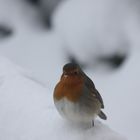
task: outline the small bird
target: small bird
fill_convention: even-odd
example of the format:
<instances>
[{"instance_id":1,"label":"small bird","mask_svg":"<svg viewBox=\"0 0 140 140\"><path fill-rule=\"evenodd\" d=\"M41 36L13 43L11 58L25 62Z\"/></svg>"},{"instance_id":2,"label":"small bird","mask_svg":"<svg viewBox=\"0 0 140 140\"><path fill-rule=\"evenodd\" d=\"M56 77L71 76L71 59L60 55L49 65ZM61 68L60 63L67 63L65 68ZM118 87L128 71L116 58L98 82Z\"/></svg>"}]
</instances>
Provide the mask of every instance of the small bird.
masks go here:
<instances>
[{"instance_id":1,"label":"small bird","mask_svg":"<svg viewBox=\"0 0 140 140\"><path fill-rule=\"evenodd\" d=\"M101 119L106 120L107 118L105 114L100 110L104 108L104 104L101 96L95 87L94 83L92 81L82 70L78 64L73 63L69 63L63 66L63 73L60 80L56 86L54 90L53 99L54 97L54 103L57 109L61 116L67 119L72 121L77 122L83 123L92 122L93 127L94 125L94 120L96 116L99 116Z\"/></svg>"}]
</instances>

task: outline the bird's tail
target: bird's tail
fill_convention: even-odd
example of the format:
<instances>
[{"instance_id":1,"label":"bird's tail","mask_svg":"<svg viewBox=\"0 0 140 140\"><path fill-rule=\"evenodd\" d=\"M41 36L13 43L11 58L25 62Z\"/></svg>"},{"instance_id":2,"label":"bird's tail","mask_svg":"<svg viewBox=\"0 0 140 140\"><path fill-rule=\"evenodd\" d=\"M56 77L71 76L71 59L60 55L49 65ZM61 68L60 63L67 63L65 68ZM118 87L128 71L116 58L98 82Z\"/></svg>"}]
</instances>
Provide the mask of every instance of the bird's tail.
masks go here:
<instances>
[{"instance_id":1,"label":"bird's tail","mask_svg":"<svg viewBox=\"0 0 140 140\"><path fill-rule=\"evenodd\" d=\"M104 114L101 110L100 113L98 115L101 119L106 120L107 120L107 116L105 114L105 112Z\"/></svg>"}]
</instances>

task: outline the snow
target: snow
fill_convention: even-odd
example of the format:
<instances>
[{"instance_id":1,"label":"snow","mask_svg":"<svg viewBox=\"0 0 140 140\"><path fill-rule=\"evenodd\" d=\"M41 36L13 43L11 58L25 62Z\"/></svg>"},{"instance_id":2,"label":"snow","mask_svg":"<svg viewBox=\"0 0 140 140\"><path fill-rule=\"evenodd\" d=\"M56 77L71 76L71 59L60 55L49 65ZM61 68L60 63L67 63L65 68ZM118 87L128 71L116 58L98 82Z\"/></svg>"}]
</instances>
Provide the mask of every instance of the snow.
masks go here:
<instances>
[{"instance_id":1,"label":"snow","mask_svg":"<svg viewBox=\"0 0 140 140\"><path fill-rule=\"evenodd\" d=\"M109 117L108 119L108 123L115 128L119 128L117 132L123 132L123 134L127 135L127 138L132 139L138 139L139 137L139 133L138 131L140 130L139 121L140 114L139 109L139 86L140 80L139 82L138 74L140 69L140 65L136 62L139 60L140 53L134 51L126 63L120 71L110 75L104 76L104 78L98 75L99 76L94 76L95 81L97 86L100 87L99 90L101 92L106 104L106 111Z\"/></svg>"},{"instance_id":2,"label":"snow","mask_svg":"<svg viewBox=\"0 0 140 140\"><path fill-rule=\"evenodd\" d=\"M18 139L25 140L47 139L49 138L53 140L60 138L61 139L78 139L113 140L119 140L130 139L137 140L140 136L139 132L140 128L139 123L140 114L139 107L139 76L140 66L139 62L140 55L139 46L140 42L139 37L140 34L139 29L138 11L136 6L134 12L129 3L125 7L125 2L130 2L132 1L123 1L120 12L122 16L116 14L117 12L114 13L117 18L114 20L113 15L109 15L111 9L111 5L107 5L111 2L113 6L120 5L120 2L108 0L103 4L99 11L95 8L95 12L92 16L93 2L91 0L75 0L68 1L62 4L64 5L58 7L58 13L54 13L54 22L55 28L51 31L45 31L43 27L42 30L37 20L39 16L35 10L27 6L23 1L11 0L0 0L0 22L10 26L14 29L13 36L12 36L6 40L0 42L0 113L0 139L7 140L20 140ZM54 107L52 96L54 87L60 77L63 65L67 62L65 54L64 53L68 50L77 55L80 60L87 61L90 52L97 55L104 53L107 54L113 53L117 51L130 54L124 65L119 69L105 74L94 72L90 69L85 70L94 82L97 88L103 97L105 105L105 111L109 120L101 122L97 120L94 128L79 126L63 120ZM107 35L104 33L110 25L106 19L107 15L114 24L116 30L111 30ZM104 10L100 12L100 11L104 5L108 7L108 11ZM105 27L100 25L101 22L106 22ZM97 2L99 7L102 2L101 0ZM95 42L91 38L92 36L96 37ZM125 42L129 46L122 47ZM97 47L99 42L101 43L100 47ZM98 13L101 17L98 20ZM124 33L123 37L119 35ZM125 8L126 12L122 13ZM105 15L103 19L101 15ZM108 38L108 36L112 36L112 38ZM115 24L116 20L118 24L120 25ZM78 15L83 15L82 17Z\"/></svg>"},{"instance_id":3,"label":"snow","mask_svg":"<svg viewBox=\"0 0 140 140\"><path fill-rule=\"evenodd\" d=\"M99 140L105 139L106 140L112 139L117 140L122 140L126 139L113 131L105 125L97 121L94 128L89 127L89 128L78 126L74 124L70 124L61 119L61 118L57 112L52 101L52 93L46 88L21 74L20 68L8 60L1 57L0 62L0 74L1 72L0 79L0 113L1 111L0 120L0 139L7 140L20 140L18 139L25 140L37 140L39 139L44 140L49 138L55 140L59 138L62 139L91 139L93 138Z\"/></svg>"},{"instance_id":4,"label":"snow","mask_svg":"<svg viewBox=\"0 0 140 140\"><path fill-rule=\"evenodd\" d=\"M132 38L133 34L135 36L136 31L140 33L138 29L139 25L138 6L138 1L135 1L133 5L131 0L105 0L107 1L101 0L69 0L59 6L58 11L54 15L53 19L55 30L57 30L63 39L65 46L68 46L67 50L68 50L82 61L86 63L91 59L89 55L92 55L94 59L100 55L108 55L116 53L124 54L128 54L130 50Z\"/></svg>"}]
</instances>

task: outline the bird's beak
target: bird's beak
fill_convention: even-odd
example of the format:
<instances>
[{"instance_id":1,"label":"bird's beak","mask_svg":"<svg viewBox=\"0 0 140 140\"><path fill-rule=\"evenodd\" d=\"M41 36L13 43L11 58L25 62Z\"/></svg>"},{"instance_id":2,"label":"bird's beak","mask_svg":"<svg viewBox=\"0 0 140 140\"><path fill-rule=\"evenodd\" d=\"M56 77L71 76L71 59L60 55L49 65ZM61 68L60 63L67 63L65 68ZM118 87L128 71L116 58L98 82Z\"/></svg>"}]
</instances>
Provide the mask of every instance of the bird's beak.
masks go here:
<instances>
[{"instance_id":1,"label":"bird's beak","mask_svg":"<svg viewBox=\"0 0 140 140\"><path fill-rule=\"evenodd\" d=\"M64 72L63 75L64 78L67 78L68 76L67 72Z\"/></svg>"},{"instance_id":2,"label":"bird's beak","mask_svg":"<svg viewBox=\"0 0 140 140\"><path fill-rule=\"evenodd\" d=\"M64 78L67 78L69 76L66 74L64 74Z\"/></svg>"}]
</instances>

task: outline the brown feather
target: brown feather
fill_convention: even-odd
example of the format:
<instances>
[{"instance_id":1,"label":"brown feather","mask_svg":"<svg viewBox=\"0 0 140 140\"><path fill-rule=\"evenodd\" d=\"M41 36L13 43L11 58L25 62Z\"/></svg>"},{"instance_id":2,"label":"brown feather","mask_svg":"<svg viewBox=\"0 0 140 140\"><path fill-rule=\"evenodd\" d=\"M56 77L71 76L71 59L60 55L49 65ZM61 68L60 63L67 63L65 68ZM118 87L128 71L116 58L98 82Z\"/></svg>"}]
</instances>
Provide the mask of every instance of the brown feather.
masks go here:
<instances>
[{"instance_id":1,"label":"brown feather","mask_svg":"<svg viewBox=\"0 0 140 140\"><path fill-rule=\"evenodd\" d=\"M54 92L54 98L58 100L59 100L65 97L69 100L75 102L78 100L79 100L79 98L82 94L83 89L84 85L83 78L80 78L76 76L69 76L68 78L64 78L63 75L60 81L56 86Z\"/></svg>"},{"instance_id":2,"label":"brown feather","mask_svg":"<svg viewBox=\"0 0 140 140\"><path fill-rule=\"evenodd\" d=\"M101 108L104 108L104 105L103 100L100 94L95 87L95 86L91 79L85 74L84 75L86 78L85 77L86 81L85 79L85 84L91 91L91 92L93 95L94 96L99 100L101 104Z\"/></svg>"}]
</instances>

